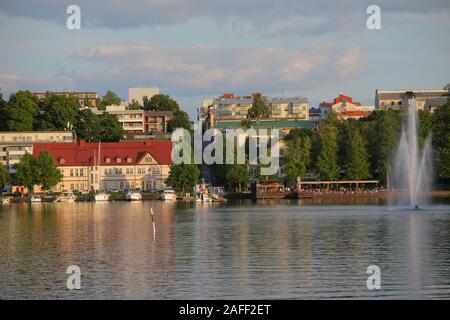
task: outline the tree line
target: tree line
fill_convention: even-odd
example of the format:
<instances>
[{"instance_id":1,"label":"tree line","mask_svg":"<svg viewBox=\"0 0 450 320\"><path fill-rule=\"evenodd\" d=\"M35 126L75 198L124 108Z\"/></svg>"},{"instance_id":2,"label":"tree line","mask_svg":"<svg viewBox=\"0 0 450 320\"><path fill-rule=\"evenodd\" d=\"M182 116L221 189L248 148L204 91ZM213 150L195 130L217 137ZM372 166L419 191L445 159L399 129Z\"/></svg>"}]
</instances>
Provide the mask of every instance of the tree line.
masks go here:
<instances>
[{"instance_id":1,"label":"tree line","mask_svg":"<svg viewBox=\"0 0 450 320\"><path fill-rule=\"evenodd\" d=\"M283 155L285 173L289 179L317 177L323 180L336 180L343 179L354 180L375 179L379 180L386 186L389 168L396 150L405 118L402 111L390 110L382 111L377 109L369 116L358 120L352 119L341 121L332 112L327 118L322 120L318 127L314 130L304 129L295 129L286 137L287 147ZM439 182L448 183L450 179L450 100L446 104L436 109L434 113L420 110L418 127L419 135L419 146L423 148L427 135L432 131L435 176Z\"/></svg>"},{"instance_id":2,"label":"tree line","mask_svg":"<svg viewBox=\"0 0 450 320\"><path fill-rule=\"evenodd\" d=\"M57 95L49 93L40 101L32 92L25 90L20 90L11 94L8 101L4 100L0 93L0 131L63 131L67 130L74 131L79 139L84 139L90 141L117 141L124 137L125 133L121 124L118 120L117 116L111 114L105 113L98 115L93 113L90 108L81 109L78 99L69 95Z\"/></svg>"},{"instance_id":3,"label":"tree line","mask_svg":"<svg viewBox=\"0 0 450 320\"><path fill-rule=\"evenodd\" d=\"M7 102L0 93L0 131L54 131L73 130L79 139L96 142L97 141L109 142L118 141L124 137L125 132L116 115L106 113L94 114L90 108L81 108L78 99L70 95L57 95L49 93L41 101L31 92L24 89L11 94ZM191 129L191 125L187 113L181 110L177 102L167 95L160 94L149 99L145 98L142 110L169 111L174 112L174 116L167 125L170 132L179 127ZM120 104L121 100L114 92L108 91L100 102L99 106L114 105ZM133 106L136 107L136 101Z\"/></svg>"}]
</instances>

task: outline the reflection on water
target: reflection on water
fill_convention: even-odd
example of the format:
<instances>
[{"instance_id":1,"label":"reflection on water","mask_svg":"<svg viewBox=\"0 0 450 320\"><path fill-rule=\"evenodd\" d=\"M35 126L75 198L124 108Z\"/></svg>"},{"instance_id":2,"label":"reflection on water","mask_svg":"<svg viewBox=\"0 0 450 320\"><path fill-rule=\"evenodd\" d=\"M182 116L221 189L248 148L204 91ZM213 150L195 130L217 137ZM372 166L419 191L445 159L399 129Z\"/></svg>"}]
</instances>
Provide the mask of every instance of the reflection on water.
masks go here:
<instances>
[{"instance_id":1,"label":"reflection on water","mask_svg":"<svg viewBox=\"0 0 450 320\"><path fill-rule=\"evenodd\" d=\"M72 299L127 298L146 299L273 298L450 298L450 206L440 205L421 211L391 211L380 205L310 205L306 202L273 203L269 202L236 204L195 204L152 202L94 204L90 203L14 205L9 207L0 207L0 298L55 298ZM366 267L373 264L381 268L382 290L372 292L366 288ZM66 268L70 265L80 265L82 290L69 291L66 287ZM151 205L155 211L156 235L154 241L150 212Z\"/></svg>"}]
</instances>

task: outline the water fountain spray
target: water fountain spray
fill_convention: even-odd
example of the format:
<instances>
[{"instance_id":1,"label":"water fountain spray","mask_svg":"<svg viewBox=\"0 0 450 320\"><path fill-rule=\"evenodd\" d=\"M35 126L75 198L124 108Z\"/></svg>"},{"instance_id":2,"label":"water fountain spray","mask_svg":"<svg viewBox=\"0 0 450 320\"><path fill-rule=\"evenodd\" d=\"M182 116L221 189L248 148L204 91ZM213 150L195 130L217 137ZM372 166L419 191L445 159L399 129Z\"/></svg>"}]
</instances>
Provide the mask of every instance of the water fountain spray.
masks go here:
<instances>
[{"instance_id":1,"label":"water fountain spray","mask_svg":"<svg viewBox=\"0 0 450 320\"><path fill-rule=\"evenodd\" d=\"M391 183L396 192L406 193L407 203L400 203L409 205L411 208L420 209L422 205L426 203L428 198L431 185L431 134L429 134L421 151L419 145L418 120L418 112L415 99L413 96L408 102L407 109L406 124L403 126L399 143L395 156L391 172Z\"/></svg>"}]
</instances>

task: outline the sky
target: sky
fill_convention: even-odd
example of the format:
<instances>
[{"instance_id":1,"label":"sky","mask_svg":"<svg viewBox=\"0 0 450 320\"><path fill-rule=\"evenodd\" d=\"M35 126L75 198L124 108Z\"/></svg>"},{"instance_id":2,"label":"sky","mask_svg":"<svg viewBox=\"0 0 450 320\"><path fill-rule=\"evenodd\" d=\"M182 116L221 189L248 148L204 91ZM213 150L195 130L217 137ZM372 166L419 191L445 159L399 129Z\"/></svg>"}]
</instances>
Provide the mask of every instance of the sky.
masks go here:
<instances>
[{"instance_id":1,"label":"sky","mask_svg":"<svg viewBox=\"0 0 450 320\"><path fill-rule=\"evenodd\" d=\"M374 105L375 89L440 89L450 81L450 0L373 1L359 0L316 1L286 0L136 0L132 1L52 0L0 0L0 88L4 97L20 89L35 91L60 90L75 91L82 90L95 91L102 95L108 90L114 90L122 99L127 100L129 87L159 87L161 92L173 96L194 120L197 108L203 98L220 96L224 93L247 95L253 92L261 92L265 95L290 97L303 96L308 98L312 107L324 100L331 101L340 91L365 104ZM71 5L78 5L81 11L81 29L68 30L66 8ZM381 29L369 30L366 23L369 16L367 9L372 3L380 7Z\"/></svg>"}]
</instances>

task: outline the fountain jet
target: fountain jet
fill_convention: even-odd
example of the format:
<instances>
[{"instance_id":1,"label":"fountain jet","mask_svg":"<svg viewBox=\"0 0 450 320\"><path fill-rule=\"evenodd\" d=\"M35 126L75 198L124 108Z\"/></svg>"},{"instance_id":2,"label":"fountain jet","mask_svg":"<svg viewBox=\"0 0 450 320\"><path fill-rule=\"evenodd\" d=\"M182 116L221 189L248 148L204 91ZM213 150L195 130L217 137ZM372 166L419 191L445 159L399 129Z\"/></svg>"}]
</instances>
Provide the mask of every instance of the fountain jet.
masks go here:
<instances>
[{"instance_id":1,"label":"fountain jet","mask_svg":"<svg viewBox=\"0 0 450 320\"><path fill-rule=\"evenodd\" d=\"M431 186L431 134L429 134L421 151L419 145L418 122L418 113L415 98L411 98L408 102L407 110L406 125L403 126L399 143L391 169L391 186L394 191L393 195L397 204L409 205L411 208L420 209L423 204L427 203ZM397 197L399 193L406 194L407 203L404 202L404 197Z\"/></svg>"}]
</instances>

